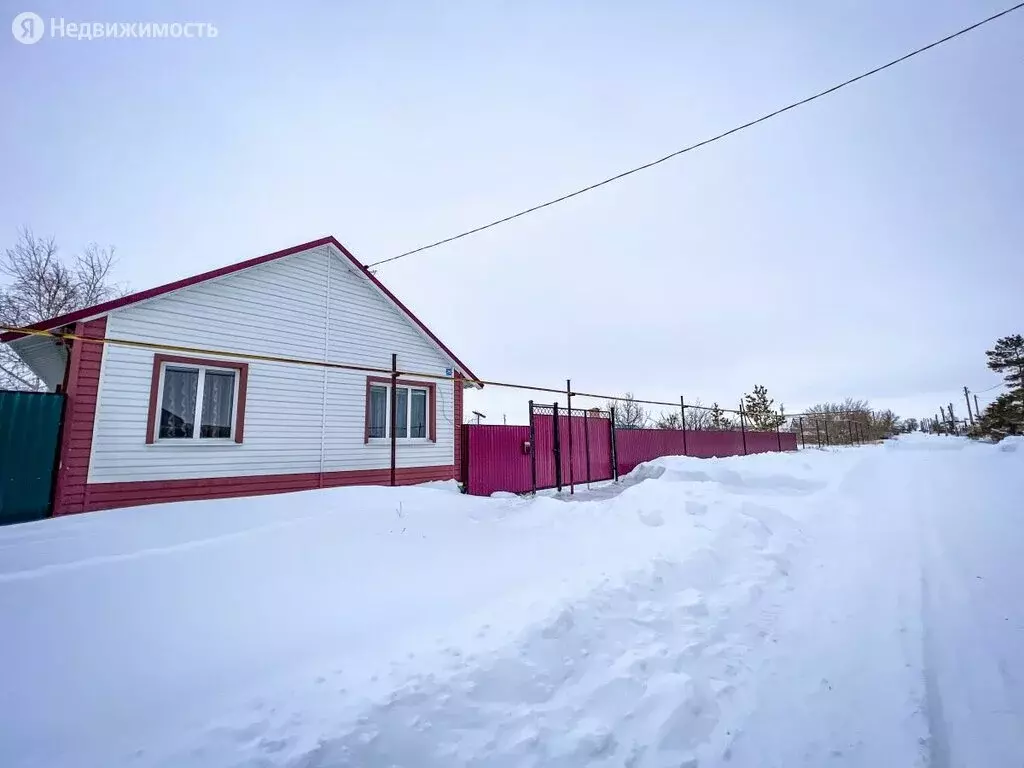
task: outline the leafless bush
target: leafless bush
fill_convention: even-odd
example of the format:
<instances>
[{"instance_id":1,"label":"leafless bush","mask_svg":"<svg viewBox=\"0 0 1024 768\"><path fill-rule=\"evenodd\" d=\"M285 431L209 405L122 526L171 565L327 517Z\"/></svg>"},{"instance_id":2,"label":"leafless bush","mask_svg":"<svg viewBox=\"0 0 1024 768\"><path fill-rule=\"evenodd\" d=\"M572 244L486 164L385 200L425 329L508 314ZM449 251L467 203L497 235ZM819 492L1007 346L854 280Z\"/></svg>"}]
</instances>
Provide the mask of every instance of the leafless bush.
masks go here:
<instances>
[{"instance_id":1,"label":"leafless bush","mask_svg":"<svg viewBox=\"0 0 1024 768\"><path fill-rule=\"evenodd\" d=\"M615 410L615 423L618 428L627 429L640 429L646 427L650 422L650 414L641 404L636 402L633 393L627 392L622 400L608 401L605 406L606 410Z\"/></svg>"}]
</instances>

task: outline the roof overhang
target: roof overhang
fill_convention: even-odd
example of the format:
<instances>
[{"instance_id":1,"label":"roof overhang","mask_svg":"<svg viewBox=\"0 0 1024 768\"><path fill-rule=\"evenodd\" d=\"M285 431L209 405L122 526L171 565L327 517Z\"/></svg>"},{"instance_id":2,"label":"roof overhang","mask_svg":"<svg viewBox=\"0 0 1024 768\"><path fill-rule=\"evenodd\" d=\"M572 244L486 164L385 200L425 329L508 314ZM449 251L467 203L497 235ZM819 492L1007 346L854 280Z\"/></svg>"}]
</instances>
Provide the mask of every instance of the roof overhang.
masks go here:
<instances>
[{"instance_id":1,"label":"roof overhang","mask_svg":"<svg viewBox=\"0 0 1024 768\"><path fill-rule=\"evenodd\" d=\"M63 384L68 358L67 346L58 338L41 335L24 335L9 342L9 346L37 377L42 380L50 391L55 391L58 385Z\"/></svg>"}]
</instances>

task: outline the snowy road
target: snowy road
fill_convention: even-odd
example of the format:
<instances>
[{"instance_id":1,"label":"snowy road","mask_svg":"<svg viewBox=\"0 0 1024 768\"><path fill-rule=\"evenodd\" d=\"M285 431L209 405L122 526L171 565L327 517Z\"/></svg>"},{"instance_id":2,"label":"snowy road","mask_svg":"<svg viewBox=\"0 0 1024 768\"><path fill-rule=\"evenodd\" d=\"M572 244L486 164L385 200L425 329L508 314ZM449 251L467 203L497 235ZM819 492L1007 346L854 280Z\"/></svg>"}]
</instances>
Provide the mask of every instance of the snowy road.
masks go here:
<instances>
[{"instance_id":1,"label":"snowy road","mask_svg":"<svg viewBox=\"0 0 1024 768\"><path fill-rule=\"evenodd\" d=\"M1012 451L950 439L917 437L854 450L712 460L666 459L649 464L619 490L582 493L573 500L476 499L425 489L359 489L107 513L0 530L0 675L0 752L4 766L210 766L317 768L388 766L975 766L1024 767L1024 444Z\"/></svg>"}]
</instances>

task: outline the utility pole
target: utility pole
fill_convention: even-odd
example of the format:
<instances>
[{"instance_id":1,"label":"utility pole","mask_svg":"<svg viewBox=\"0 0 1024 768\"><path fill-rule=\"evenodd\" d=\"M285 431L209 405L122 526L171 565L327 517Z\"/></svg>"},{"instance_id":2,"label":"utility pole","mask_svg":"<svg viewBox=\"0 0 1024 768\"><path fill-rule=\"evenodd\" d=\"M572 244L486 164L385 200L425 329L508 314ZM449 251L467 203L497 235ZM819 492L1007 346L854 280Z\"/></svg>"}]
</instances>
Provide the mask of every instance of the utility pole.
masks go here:
<instances>
[{"instance_id":1,"label":"utility pole","mask_svg":"<svg viewBox=\"0 0 1024 768\"><path fill-rule=\"evenodd\" d=\"M977 394L973 394L973 396L975 407L975 413L976 417L980 420L980 412L978 404Z\"/></svg>"},{"instance_id":2,"label":"utility pole","mask_svg":"<svg viewBox=\"0 0 1024 768\"><path fill-rule=\"evenodd\" d=\"M947 422L947 418L946 413L944 407L940 405L941 422L940 423L944 429Z\"/></svg>"},{"instance_id":3,"label":"utility pole","mask_svg":"<svg viewBox=\"0 0 1024 768\"><path fill-rule=\"evenodd\" d=\"M971 410L969 395L969 388L965 385L963 389L969 417L970 423L973 427L974 423L974 416Z\"/></svg>"},{"instance_id":4,"label":"utility pole","mask_svg":"<svg viewBox=\"0 0 1024 768\"><path fill-rule=\"evenodd\" d=\"M948 403L949 411L949 419L951 431L953 434L957 434L958 432L955 421L955 417L952 402Z\"/></svg>"}]
</instances>

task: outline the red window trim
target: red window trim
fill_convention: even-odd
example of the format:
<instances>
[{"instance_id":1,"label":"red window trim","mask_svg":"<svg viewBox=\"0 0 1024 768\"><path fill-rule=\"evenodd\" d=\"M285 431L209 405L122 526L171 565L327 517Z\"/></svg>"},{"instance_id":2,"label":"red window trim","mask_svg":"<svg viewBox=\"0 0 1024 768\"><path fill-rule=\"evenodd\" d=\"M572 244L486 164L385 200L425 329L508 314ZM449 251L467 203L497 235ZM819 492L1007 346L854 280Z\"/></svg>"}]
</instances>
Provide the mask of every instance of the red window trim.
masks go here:
<instances>
[{"instance_id":1,"label":"red window trim","mask_svg":"<svg viewBox=\"0 0 1024 768\"><path fill-rule=\"evenodd\" d=\"M398 386L428 389L429 407L428 429L430 442L437 442L436 428L438 403L436 393L436 382L417 381L399 378L397 382ZM392 382L391 377L367 376L366 382L365 407L364 443L370 443L370 395L371 385L376 384L391 386Z\"/></svg>"},{"instance_id":2,"label":"red window trim","mask_svg":"<svg viewBox=\"0 0 1024 768\"><path fill-rule=\"evenodd\" d=\"M239 372L238 393L234 434L234 443L243 443L245 409L247 390L248 364L240 362L169 355L155 353L153 364L146 436L146 444L154 444L156 440L156 422L159 405L157 401L162 367L164 363L233 369Z\"/></svg>"}]
</instances>

